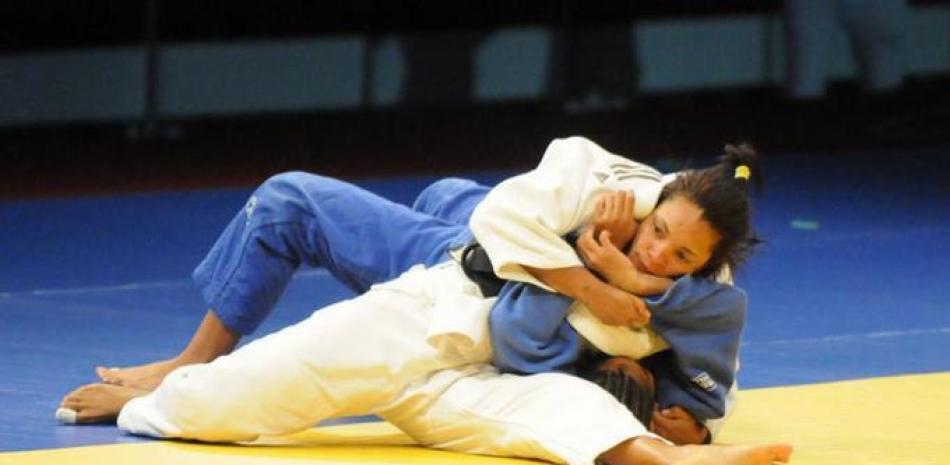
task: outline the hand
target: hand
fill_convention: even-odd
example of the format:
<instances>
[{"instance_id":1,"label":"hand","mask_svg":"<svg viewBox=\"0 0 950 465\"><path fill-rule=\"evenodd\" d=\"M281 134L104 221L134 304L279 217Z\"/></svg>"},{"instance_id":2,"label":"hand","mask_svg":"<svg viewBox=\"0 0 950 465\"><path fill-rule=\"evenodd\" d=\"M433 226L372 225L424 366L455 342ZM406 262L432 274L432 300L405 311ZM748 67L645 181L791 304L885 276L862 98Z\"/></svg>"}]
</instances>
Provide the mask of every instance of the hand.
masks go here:
<instances>
[{"instance_id":1,"label":"hand","mask_svg":"<svg viewBox=\"0 0 950 465\"><path fill-rule=\"evenodd\" d=\"M598 273L614 286L633 292L630 286L636 278L637 271L628 258L613 244L611 232L605 230L597 234L594 227L587 227L577 241L577 251L586 265ZM598 237L595 240L595 233Z\"/></svg>"},{"instance_id":2,"label":"hand","mask_svg":"<svg viewBox=\"0 0 950 465\"><path fill-rule=\"evenodd\" d=\"M651 431L679 445L692 444L703 444L709 432L707 428L696 420L689 412L678 406L673 406L666 409L654 411L650 427Z\"/></svg>"},{"instance_id":3,"label":"hand","mask_svg":"<svg viewBox=\"0 0 950 465\"><path fill-rule=\"evenodd\" d=\"M614 191L601 194L595 202L594 213L590 223L597 233L604 231L610 232L613 243L617 248L622 248L631 241L636 233L638 225L634 215L635 208L635 198L632 193L625 191Z\"/></svg>"},{"instance_id":4,"label":"hand","mask_svg":"<svg viewBox=\"0 0 950 465\"><path fill-rule=\"evenodd\" d=\"M596 288L588 289L579 299L602 323L613 326L621 326L640 327L649 323L650 313L642 299L624 291L613 287L605 283L601 282Z\"/></svg>"},{"instance_id":5,"label":"hand","mask_svg":"<svg viewBox=\"0 0 950 465\"><path fill-rule=\"evenodd\" d=\"M668 278L642 273L635 268L626 255L616 248L610 238L610 233L606 231L600 233L598 241L594 239L594 229L589 226L577 240L577 251L586 265L598 273L613 286L638 296L649 296L663 293L673 285L673 281Z\"/></svg>"}]
</instances>

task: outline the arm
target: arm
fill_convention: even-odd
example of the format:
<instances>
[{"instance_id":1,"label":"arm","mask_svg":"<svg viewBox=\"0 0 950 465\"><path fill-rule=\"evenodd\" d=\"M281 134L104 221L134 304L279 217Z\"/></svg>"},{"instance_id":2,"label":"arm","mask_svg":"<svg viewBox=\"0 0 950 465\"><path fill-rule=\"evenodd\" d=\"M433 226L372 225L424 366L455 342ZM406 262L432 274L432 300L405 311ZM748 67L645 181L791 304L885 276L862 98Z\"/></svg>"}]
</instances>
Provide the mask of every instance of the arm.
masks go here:
<instances>
[{"instance_id":1,"label":"arm","mask_svg":"<svg viewBox=\"0 0 950 465\"><path fill-rule=\"evenodd\" d=\"M639 225L635 215L636 200L633 194L625 191L614 191L599 195L597 200L593 217L576 244L578 253L587 265L607 279L609 284L640 296L659 294L665 292L672 284L672 280L639 272L621 251L626 249L636 235Z\"/></svg>"},{"instance_id":2,"label":"arm","mask_svg":"<svg viewBox=\"0 0 950 465\"><path fill-rule=\"evenodd\" d=\"M613 286L639 296L645 296L661 294L671 287L673 283L671 279L648 274L638 271L627 257L616 247L610 232L606 230L601 232L595 240L594 235L596 230L592 227L588 227L577 241L577 250L588 266L602 275Z\"/></svg>"},{"instance_id":3,"label":"arm","mask_svg":"<svg viewBox=\"0 0 950 465\"><path fill-rule=\"evenodd\" d=\"M661 188L661 177L655 170L610 153L585 138L576 137L552 142L538 167L530 172L508 179L494 188L474 211L470 223L473 234L489 255L496 274L504 279L526 282L573 297L585 304L597 317L613 324L645 323L644 312L634 310L643 304L631 296L624 296L600 281L586 269L573 249L561 236L579 228L591 216L598 194L614 188L636 192L637 199L645 199L634 207L635 214L644 216L652 209Z\"/></svg>"},{"instance_id":4,"label":"arm","mask_svg":"<svg viewBox=\"0 0 950 465\"><path fill-rule=\"evenodd\" d=\"M581 302L603 323L612 326L627 326L638 327L646 325L650 318L650 313L642 299L622 290L616 288L600 280L584 267L575 267L555 269L548 269L525 267L526 270L539 280L546 283L556 291Z\"/></svg>"},{"instance_id":5,"label":"arm","mask_svg":"<svg viewBox=\"0 0 950 465\"><path fill-rule=\"evenodd\" d=\"M644 217L654 206L662 186L662 178L658 172L649 167L610 153L587 139L574 137L552 141L538 167L531 171L503 181L490 192L474 211L470 223L473 234L491 258L495 273L501 278L531 283L550 290L551 286L531 275L524 267L547 269L579 267L583 265L574 250L562 237L569 232L577 230L590 219L598 195L609 190L623 190L634 192L637 200L634 210L637 217Z\"/></svg>"},{"instance_id":6,"label":"arm","mask_svg":"<svg viewBox=\"0 0 950 465\"><path fill-rule=\"evenodd\" d=\"M678 406L675 406L655 412L650 430L678 444L699 444L712 442L720 432L724 423L734 411L737 403L737 385L734 381L726 397L725 414L722 418L710 419L700 423L686 410Z\"/></svg>"}]
</instances>

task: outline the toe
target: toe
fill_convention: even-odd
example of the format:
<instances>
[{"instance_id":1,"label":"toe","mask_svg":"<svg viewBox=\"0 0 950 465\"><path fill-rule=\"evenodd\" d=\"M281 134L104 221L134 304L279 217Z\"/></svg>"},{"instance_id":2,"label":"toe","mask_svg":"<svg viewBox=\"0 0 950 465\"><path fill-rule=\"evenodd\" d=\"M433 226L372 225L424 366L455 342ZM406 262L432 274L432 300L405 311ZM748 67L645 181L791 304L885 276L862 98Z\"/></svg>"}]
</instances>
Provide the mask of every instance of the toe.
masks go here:
<instances>
[{"instance_id":1,"label":"toe","mask_svg":"<svg viewBox=\"0 0 950 465\"><path fill-rule=\"evenodd\" d=\"M55 418L60 422L66 424L75 424L77 421L77 413L75 410L67 408L58 408L55 412Z\"/></svg>"},{"instance_id":2,"label":"toe","mask_svg":"<svg viewBox=\"0 0 950 465\"><path fill-rule=\"evenodd\" d=\"M113 367L108 368L99 366L95 370L100 379L105 382L110 383L115 383L119 381L119 378L116 376L120 369Z\"/></svg>"},{"instance_id":3,"label":"toe","mask_svg":"<svg viewBox=\"0 0 950 465\"><path fill-rule=\"evenodd\" d=\"M69 397L62 400L58 407L71 409L75 410L79 407L78 403L78 399Z\"/></svg>"}]
</instances>

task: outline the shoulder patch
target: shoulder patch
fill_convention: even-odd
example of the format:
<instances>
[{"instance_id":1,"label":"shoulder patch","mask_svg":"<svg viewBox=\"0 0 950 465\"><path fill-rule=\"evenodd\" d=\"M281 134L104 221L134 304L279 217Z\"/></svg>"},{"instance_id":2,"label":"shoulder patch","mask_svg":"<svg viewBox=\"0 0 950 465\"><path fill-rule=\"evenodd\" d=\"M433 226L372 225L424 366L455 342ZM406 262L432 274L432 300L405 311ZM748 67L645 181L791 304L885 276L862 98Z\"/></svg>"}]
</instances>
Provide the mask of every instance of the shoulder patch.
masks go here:
<instances>
[{"instance_id":1,"label":"shoulder patch","mask_svg":"<svg viewBox=\"0 0 950 465\"><path fill-rule=\"evenodd\" d=\"M701 388L707 391L713 391L716 387L717 383L713 380L709 374L705 372L701 372L700 374L692 378L692 382L699 386Z\"/></svg>"}]
</instances>

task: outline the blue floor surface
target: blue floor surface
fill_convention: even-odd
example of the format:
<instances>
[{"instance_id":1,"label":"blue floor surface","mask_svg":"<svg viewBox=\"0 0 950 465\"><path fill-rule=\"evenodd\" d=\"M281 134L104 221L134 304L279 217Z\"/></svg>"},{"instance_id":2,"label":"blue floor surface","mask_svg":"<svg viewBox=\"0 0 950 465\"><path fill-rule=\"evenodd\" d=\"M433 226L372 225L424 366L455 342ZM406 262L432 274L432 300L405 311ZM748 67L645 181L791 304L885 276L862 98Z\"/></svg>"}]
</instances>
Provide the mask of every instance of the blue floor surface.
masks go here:
<instances>
[{"instance_id":1,"label":"blue floor surface","mask_svg":"<svg viewBox=\"0 0 950 465\"><path fill-rule=\"evenodd\" d=\"M768 242L736 281L750 293L750 309L742 355L741 387L758 387L950 370L950 148L897 153L782 155L767 159L767 193L757 204L757 229ZM75 427L57 425L51 416L61 396L78 385L95 380L93 366L100 364L121 366L159 359L177 352L205 312L188 275L234 212L241 208L250 190L219 190L69 199L0 202L0 223L4 229L0 273L0 399L0 452L140 440L120 433L113 426ZM304 317L316 308L350 294L320 269L302 271L292 283L273 316L256 334L264 334ZM366 180L358 183L396 201L408 203L432 178L409 178L394 180ZM474 177L483 182L494 182L506 173L483 173Z\"/></svg>"}]
</instances>

